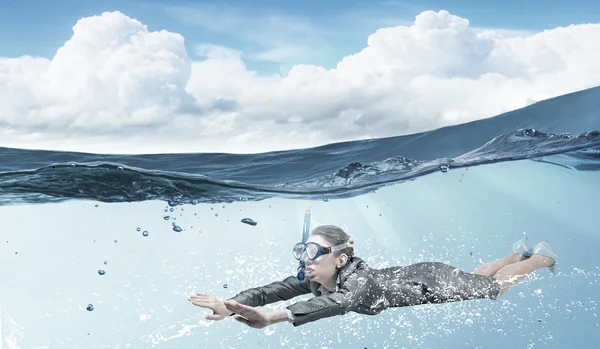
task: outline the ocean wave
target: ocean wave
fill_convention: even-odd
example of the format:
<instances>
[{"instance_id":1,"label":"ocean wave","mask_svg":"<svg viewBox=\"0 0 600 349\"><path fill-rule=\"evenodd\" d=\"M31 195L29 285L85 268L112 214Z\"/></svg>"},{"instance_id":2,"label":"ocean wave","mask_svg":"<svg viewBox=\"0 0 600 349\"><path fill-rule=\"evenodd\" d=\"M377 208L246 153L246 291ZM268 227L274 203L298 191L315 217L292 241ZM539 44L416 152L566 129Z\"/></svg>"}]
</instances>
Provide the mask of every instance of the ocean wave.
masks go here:
<instances>
[{"instance_id":1,"label":"ocean wave","mask_svg":"<svg viewBox=\"0 0 600 349\"><path fill-rule=\"evenodd\" d=\"M274 197L329 199L351 197L374 191L383 186L410 180L436 172L500 162L527 159L541 161L575 170L599 170L600 164L600 131L587 132L576 136L567 133L559 134L546 133L532 129L522 129L493 138L482 146L454 158L440 158L427 161L398 156L368 163L354 162L341 163L361 150L352 142L346 144L343 158L333 155L325 156L316 148L303 155L309 158L316 157L330 168L335 165L336 170L329 174L292 171L261 171L260 180L246 182L212 177L201 173L168 170L168 163L175 164L185 160L187 168L194 168L193 160L183 155L164 154L168 161L162 169L138 167L107 161L76 161L62 162L25 170L7 170L0 173L0 205L28 203L46 203L77 199L104 202L135 202L151 200L167 201L170 205L209 203L225 203L248 200L253 201ZM244 178L244 171L253 172L259 166L268 168L271 163L293 162L296 155L292 152L285 153L256 155L244 166L238 166L234 159L227 161L215 155L213 163L206 164L206 157L201 165L210 167L213 173L226 174L228 169L236 168L238 178ZM40 158L49 156L47 151L35 151Z\"/></svg>"}]
</instances>

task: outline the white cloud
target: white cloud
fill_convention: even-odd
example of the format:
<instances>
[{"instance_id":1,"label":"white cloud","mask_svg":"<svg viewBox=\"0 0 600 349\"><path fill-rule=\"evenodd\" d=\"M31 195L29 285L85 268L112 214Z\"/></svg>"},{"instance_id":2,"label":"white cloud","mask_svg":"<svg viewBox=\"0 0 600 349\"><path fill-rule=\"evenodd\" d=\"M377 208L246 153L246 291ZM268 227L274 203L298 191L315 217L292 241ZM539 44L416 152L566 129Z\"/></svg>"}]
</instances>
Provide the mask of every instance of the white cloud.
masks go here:
<instances>
[{"instance_id":1,"label":"white cloud","mask_svg":"<svg viewBox=\"0 0 600 349\"><path fill-rule=\"evenodd\" d=\"M190 64L185 49L182 36L164 31L150 32L139 22L118 13L106 13L101 16L96 16L80 20L73 28L73 36L58 50L52 59L24 57L0 60L0 120L18 132L28 132L40 128L50 132L115 132L124 127L160 126L169 122L170 114L193 108L193 97L185 91L190 74Z\"/></svg>"},{"instance_id":2,"label":"white cloud","mask_svg":"<svg viewBox=\"0 0 600 349\"><path fill-rule=\"evenodd\" d=\"M285 45L278 45L274 47L248 56L251 59L269 61L279 63L284 63L296 60L301 57L308 57L313 53L310 49L304 46L291 44Z\"/></svg>"},{"instance_id":3,"label":"white cloud","mask_svg":"<svg viewBox=\"0 0 600 349\"><path fill-rule=\"evenodd\" d=\"M221 46L212 44L201 44L196 46L196 54L201 57L205 58L214 59L241 59L242 51L236 50Z\"/></svg>"},{"instance_id":4,"label":"white cloud","mask_svg":"<svg viewBox=\"0 0 600 349\"><path fill-rule=\"evenodd\" d=\"M246 67L242 52L212 44L199 45L197 51L204 59L193 63L186 55L182 36L164 31L150 33L144 25L117 12L80 20L74 27L74 33L52 60L28 57L0 59L0 146L64 149L110 153L223 151L240 153L306 147L336 141L407 134L487 117L525 106L533 102L600 84L596 62L600 61L600 51L595 42L600 30L597 24L574 25L529 35L523 33L506 38L494 31L470 27L468 20L447 13L426 11L420 14L412 25L383 28L372 34L363 50L343 58L333 70L311 65L294 65L286 76L260 76Z\"/></svg>"},{"instance_id":5,"label":"white cloud","mask_svg":"<svg viewBox=\"0 0 600 349\"><path fill-rule=\"evenodd\" d=\"M493 27L487 28L471 27L475 33L479 33L491 31L500 36L504 38L525 37L531 36L537 33L532 30L517 29L495 28Z\"/></svg>"}]
</instances>

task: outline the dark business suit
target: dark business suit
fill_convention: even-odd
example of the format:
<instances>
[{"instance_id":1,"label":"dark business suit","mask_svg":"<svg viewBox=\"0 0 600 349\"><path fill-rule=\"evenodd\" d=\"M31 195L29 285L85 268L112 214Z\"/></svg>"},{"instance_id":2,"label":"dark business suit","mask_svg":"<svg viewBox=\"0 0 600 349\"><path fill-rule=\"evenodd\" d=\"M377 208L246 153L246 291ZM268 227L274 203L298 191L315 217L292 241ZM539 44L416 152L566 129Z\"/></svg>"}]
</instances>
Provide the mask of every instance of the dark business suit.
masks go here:
<instances>
[{"instance_id":1,"label":"dark business suit","mask_svg":"<svg viewBox=\"0 0 600 349\"><path fill-rule=\"evenodd\" d=\"M354 256L338 273L336 291L331 292L318 283L306 279L301 281L294 276L263 286L242 291L231 299L243 304L254 307L291 299L298 296L311 293L316 297L287 306L292 315L291 322L296 326L327 317L344 314L351 311L362 314L375 315L388 308L447 302L483 298L496 299L501 286L493 278L465 272L440 262L423 262L410 265L376 269L369 267L366 262Z\"/></svg>"}]
</instances>

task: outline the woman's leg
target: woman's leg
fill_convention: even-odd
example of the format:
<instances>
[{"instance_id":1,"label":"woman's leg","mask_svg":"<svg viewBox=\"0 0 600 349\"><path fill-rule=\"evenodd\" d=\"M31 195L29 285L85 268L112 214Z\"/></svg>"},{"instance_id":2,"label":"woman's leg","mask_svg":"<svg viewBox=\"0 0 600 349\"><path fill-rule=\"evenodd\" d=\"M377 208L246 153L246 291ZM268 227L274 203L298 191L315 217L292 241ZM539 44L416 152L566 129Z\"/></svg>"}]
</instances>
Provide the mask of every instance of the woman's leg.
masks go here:
<instances>
[{"instance_id":1,"label":"woman's leg","mask_svg":"<svg viewBox=\"0 0 600 349\"><path fill-rule=\"evenodd\" d=\"M501 283L501 287L498 298L509 288L521 280L530 273L538 269L551 266L556 262L551 258L536 254L534 254L526 260L505 266L494 275L492 277Z\"/></svg>"},{"instance_id":2,"label":"woman's leg","mask_svg":"<svg viewBox=\"0 0 600 349\"><path fill-rule=\"evenodd\" d=\"M485 276L491 277L495 275L499 270L511 264L523 261L529 257L522 256L521 254L516 253L512 253L507 256L485 264L478 267L472 273Z\"/></svg>"}]
</instances>

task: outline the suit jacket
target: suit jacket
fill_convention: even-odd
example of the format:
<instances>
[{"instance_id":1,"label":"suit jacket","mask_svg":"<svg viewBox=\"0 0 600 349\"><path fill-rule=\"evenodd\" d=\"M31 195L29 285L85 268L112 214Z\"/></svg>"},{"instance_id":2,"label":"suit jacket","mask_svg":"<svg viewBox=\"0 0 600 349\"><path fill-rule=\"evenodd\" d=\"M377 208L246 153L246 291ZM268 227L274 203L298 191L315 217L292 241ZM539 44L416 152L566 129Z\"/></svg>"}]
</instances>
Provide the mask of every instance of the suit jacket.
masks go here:
<instances>
[{"instance_id":1,"label":"suit jacket","mask_svg":"<svg viewBox=\"0 0 600 349\"><path fill-rule=\"evenodd\" d=\"M352 311L363 314L375 315L387 308L421 304L425 302L425 280L419 280L427 274L407 276L405 267L394 267L383 269L374 269L368 266L366 262L357 257L353 257L338 273L336 291L331 293L321 285L306 278L302 281L298 280L296 276L290 276L281 281L277 281L261 287L253 288L241 292L230 299L242 304L254 307L291 299L301 295L312 293L315 297L305 301L300 301L287 307L293 316L292 321L293 325L297 326L320 319L337 315L342 315Z\"/></svg>"}]
</instances>

